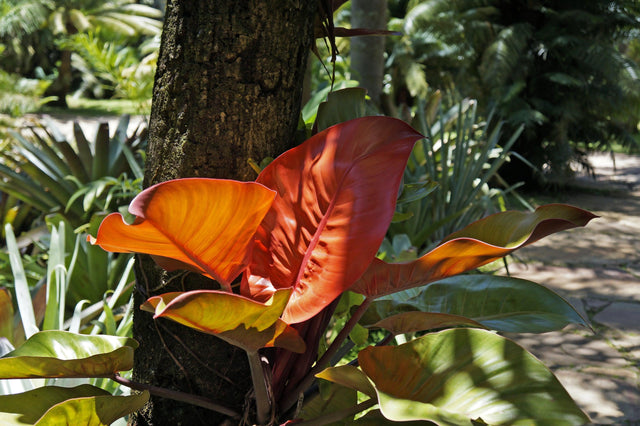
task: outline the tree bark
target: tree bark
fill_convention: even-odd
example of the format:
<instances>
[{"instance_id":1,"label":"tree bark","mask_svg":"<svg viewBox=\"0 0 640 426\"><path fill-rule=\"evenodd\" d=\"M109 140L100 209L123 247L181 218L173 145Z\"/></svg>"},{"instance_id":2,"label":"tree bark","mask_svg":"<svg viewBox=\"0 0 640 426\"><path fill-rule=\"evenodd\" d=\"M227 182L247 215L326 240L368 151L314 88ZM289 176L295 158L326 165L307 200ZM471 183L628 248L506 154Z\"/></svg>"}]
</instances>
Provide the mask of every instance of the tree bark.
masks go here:
<instances>
[{"instance_id":1,"label":"tree bark","mask_svg":"<svg viewBox=\"0 0 640 426\"><path fill-rule=\"evenodd\" d=\"M379 106L383 87L384 65L385 37L381 36L360 36L351 38L351 67L355 75L361 86L367 89L373 103ZM387 23L387 0L351 0L351 28L382 29L386 29Z\"/></svg>"},{"instance_id":2,"label":"tree bark","mask_svg":"<svg viewBox=\"0 0 640 426\"><path fill-rule=\"evenodd\" d=\"M182 177L208 177L252 180L257 176L248 163L249 157L259 163L264 157L274 157L294 145L299 115L303 79L307 56L313 37L313 24L316 8L316 1L282 0L277 2L222 0L175 0L168 2L156 76L150 124L150 136L144 182L145 187L167 180ZM215 337L197 332L173 322L153 319L149 313L137 311L134 320L134 337L140 344L135 357L134 380L204 396L214 399L240 413L251 403L247 397L251 381L245 353ZM132 424L181 425L239 423L215 412L153 396L148 406L133 417ZM162 271L146 256L140 256L137 263L137 280L136 305L140 305L148 296L173 291L217 287L216 283L195 274L168 274Z\"/></svg>"},{"instance_id":3,"label":"tree bark","mask_svg":"<svg viewBox=\"0 0 640 426\"><path fill-rule=\"evenodd\" d=\"M58 77L56 78L45 92L45 96L56 96L55 100L48 102L49 105L64 108L68 108L66 97L71 90L72 78L72 70L71 61L72 51L64 49L60 53L60 65L58 68Z\"/></svg>"}]
</instances>

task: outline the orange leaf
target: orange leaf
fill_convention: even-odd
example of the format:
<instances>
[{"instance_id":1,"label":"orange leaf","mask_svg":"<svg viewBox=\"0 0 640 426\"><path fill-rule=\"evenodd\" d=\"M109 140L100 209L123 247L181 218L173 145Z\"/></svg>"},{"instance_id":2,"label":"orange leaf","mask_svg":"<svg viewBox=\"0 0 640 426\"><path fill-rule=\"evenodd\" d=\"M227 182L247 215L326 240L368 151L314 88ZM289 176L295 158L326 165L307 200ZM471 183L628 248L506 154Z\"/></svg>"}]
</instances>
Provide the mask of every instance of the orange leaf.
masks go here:
<instances>
[{"instance_id":1,"label":"orange leaf","mask_svg":"<svg viewBox=\"0 0 640 426\"><path fill-rule=\"evenodd\" d=\"M416 287L473 269L505 256L550 234L579 226L584 226L596 216L589 212L572 206L557 204L540 206L535 212L523 212L509 211L495 214L475 222L446 238L442 244L413 262L391 265L376 258L368 269L350 290L372 297L377 297Z\"/></svg>"},{"instance_id":2,"label":"orange leaf","mask_svg":"<svg viewBox=\"0 0 640 426\"><path fill-rule=\"evenodd\" d=\"M288 323L298 323L311 318L336 298L360 276L374 257L385 234L394 212L398 188L408 158L415 141L423 137L404 122L386 117L366 117L345 122L329 128L277 158L259 175L257 181L278 192L272 208L266 216L256 235L257 242L251 264L242 285L242 294L263 300L279 288L293 288L291 299L282 317Z\"/></svg>"},{"instance_id":3,"label":"orange leaf","mask_svg":"<svg viewBox=\"0 0 640 426\"><path fill-rule=\"evenodd\" d=\"M153 255L157 262L166 269L171 270L183 268L198 272L218 281L226 290L230 291L230 282L247 266L251 238L273 202L274 192L257 183L215 179L191 178L168 181L153 186L140 193L131 203L129 211L138 217L133 225L127 225L119 213L111 214L104 219L99 229L96 239L90 241L108 251L117 252L138 252Z\"/></svg>"}]
</instances>

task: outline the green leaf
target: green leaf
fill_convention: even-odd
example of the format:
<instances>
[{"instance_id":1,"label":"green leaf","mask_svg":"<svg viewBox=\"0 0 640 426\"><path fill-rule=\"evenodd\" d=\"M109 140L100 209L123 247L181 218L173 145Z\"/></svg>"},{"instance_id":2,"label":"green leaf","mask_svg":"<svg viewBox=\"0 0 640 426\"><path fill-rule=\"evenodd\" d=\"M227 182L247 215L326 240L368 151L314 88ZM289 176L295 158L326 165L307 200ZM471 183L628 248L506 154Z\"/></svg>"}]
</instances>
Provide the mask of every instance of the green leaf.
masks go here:
<instances>
[{"instance_id":1,"label":"green leaf","mask_svg":"<svg viewBox=\"0 0 640 426\"><path fill-rule=\"evenodd\" d=\"M48 192L40 190L42 187L38 185L29 177L22 173L17 173L0 163L0 174L5 180L0 181L0 189L4 192L15 197L36 208L43 211L47 211L53 206L57 205L56 199Z\"/></svg>"},{"instance_id":2,"label":"green leaf","mask_svg":"<svg viewBox=\"0 0 640 426\"><path fill-rule=\"evenodd\" d=\"M94 144L94 155L91 169L92 173L91 180L96 180L108 174L109 162L108 160L109 156L109 147L110 143L109 138L109 125L105 121L99 124Z\"/></svg>"},{"instance_id":3,"label":"green leaf","mask_svg":"<svg viewBox=\"0 0 640 426\"><path fill-rule=\"evenodd\" d=\"M463 326L485 328L482 324L468 318L456 315L451 315L439 313L412 311L401 313L384 318L369 327L383 328L395 335L423 331Z\"/></svg>"},{"instance_id":4,"label":"green leaf","mask_svg":"<svg viewBox=\"0 0 640 426\"><path fill-rule=\"evenodd\" d=\"M61 221L57 226L52 226L51 231L49 255L47 266L46 291L47 293L44 319L42 325L42 330L59 330L63 328L64 320L65 298L67 290L66 287L66 281L67 271L65 263L65 223Z\"/></svg>"},{"instance_id":5,"label":"green leaf","mask_svg":"<svg viewBox=\"0 0 640 426\"><path fill-rule=\"evenodd\" d=\"M589 419L578 407L555 377L540 361L513 342L491 332L475 329L453 329L427 335L402 345L393 347L368 347L359 353L358 358L362 370L375 385L382 413L389 419L395 421L428 420L441 424L462 425L472 425L471 420L483 421L493 425L544 424L561 425L584 424Z\"/></svg>"},{"instance_id":6,"label":"green leaf","mask_svg":"<svg viewBox=\"0 0 640 426\"><path fill-rule=\"evenodd\" d=\"M133 367L133 351L139 345L134 339L114 336L90 336L61 331L45 331L34 334L24 344L0 359L0 379L47 377L51 378L74 377L109 377L115 372L128 370Z\"/></svg>"},{"instance_id":7,"label":"green leaf","mask_svg":"<svg viewBox=\"0 0 640 426\"><path fill-rule=\"evenodd\" d=\"M346 80L337 83L334 87L328 86L314 94L304 106L301 112L302 118L305 123L310 126L314 123L317 117L317 113L320 103L326 99L333 89L335 91L346 88L354 88L358 86L358 82L354 80Z\"/></svg>"},{"instance_id":8,"label":"green leaf","mask_svg":"<svg viewBox=\"0 0 640 426\"><path fill-rule=\"evenodd\" d=\"M354 390L341 386L324 383L328 386L325 387L321 385L321 391L309 400L305 402L298 418L308 420L312 420L324 416L328 413L339 413L349 409L357 404L357 394ZM340 421L328 423L332 425L344 425L351 424L353 417L353 413Z\"/></svg>"},{"instance_id":9,"label":"green leaf","mask_svg":"<svg viewBox=\"0 0 640 426\"><path fill-rule=\"evenodd\" d=\"M432 404L417 402L413 400L400 398L395 397L384 392L378 391L378 397L381 413L388 419L395 421L404 421L427 420L443 426L473 426L472 420L467 416L463 415L440 408Z\"/></svg>"},{"instance_id":10,"label":"green leaf","mask_svg":"<svg viewBox=\"0 0 640 426\"><path fill-rule=\"evenodd\" d=\"M363 416L354 421L352 424L359 426L387 426L391 424L395 426L407 425L410 426L417 426L421 424L429 426L433 426L435 424L431 422L420 422L422 423L414 422L392 422L383 416L379 409L375 409L368 412Z\"/></svg>"},{"instance_id":11,"label":"green leaf","mask_svg":"<svg viewBox=\"0 0 640 426\"><path fill-rule=\"evenodd\" d=\"M75 137L76 145L78 149L78 155L81 160L83 167L87 173L87 177L92 175L93 155L91 151L91 147L78 122L73 122L73 132Z\"/></svg>"},{"instance_id":12,"label":"green leaf","mask_svg":"<svg viewBox=\"0 0 640 426\"><path fill-rule=\"evenodd\" d=\"M362 372L359 368L349 365L344 365L337 367L330 367L317 374L316 377L351 388L371 397L376 397L376 390L366 374Z\"/></svg>"},{"instance_id":13,"label":"green leaf","mask_svg":"<svg viewBox=\"0 0 640 426\"><path fill-rule=\"evenodd\" d=\"M368 338L369 334L367 329L358 324L357 323L349 334L349 338L358 346L365 346L368 342Z\"/></svg>"},{"instance_id":14,"label":"green leaf","mask_svg":"<svg viewBox=\"0 0 640 426\"><path fill-rule=\"evenodd\" d=\"M151 298L140 308L155 313L154 318L164 317L202 332L215 335L253 354L262 347L282 347L298 353L304 352L305 344L297 331L281 320L280 316L288 302L291 289L276 291L267 303L261 303L235 294L222 291L206 290L167 293Z\"/></svg>"},{"instance_id":15,"label":"green leaf","mask_svg":"<svg viewBox=\"0 0 640 426\"><path fill-rule=\"evenodd\" d=\"M365 109L366 89L358 87L353 88L347 88L331 92L327 95L327 101L320 103L318 110L316 119L318 132L331 126L353 119L365 116Z\"/></svg>"},{"instance_id":16,"label":"green leaf","mask_svg":"<svg viewBox=\"0 0 640 426\"><path fill-rule=\"evenodd\" d=\"M489 275L464 275L449 278L429 284L421 289L402 292L387 296L374 301L361 320L362 324L373 324L396 313L416 311L454 315L469 318L491 329L512 332L540 333L561 329L569 323L573 323L589 327L588 322L563 298L545 287L527 280Z\"/></svg>"},{"instance_id":17,"label":"green leaf","mask_svg":"<svg viewBox=\"0 0 640 426\"><path fill-rule=\"evenodd\" d=\"M27 338L31 336L39 330L35 319L35 315L27 279L22 261L13 230L10 224L6 224L5 227L6 242L12 271L14 279L14 288L23 329Z\"/></svg>"},{"instance_id":18,"label":"green leaf","mask_svg":"<svg viewBox=\"0 0 640 426\"><path fill-rule=\"evenodd\" d=\"M400 205L420 200L424 198L438 188L438 182L428 181L426 182L405 184L401 195L397 201L397 205Z\"/></svg>"},{"instance_id":19,"label":"green leaf","mask_svg":"<svg viewBox=\"0 0 640 426\"><path fill-rule=\"evenodd\" d=\"M145 392L128 396L114 396L99 388L88 385L82 385L72 388L52 386L43 387L19 394L0 396L0 422L4 425L56 425L71 424L94 425L108 425L120 418L141 408L149 398L149 393Z\"/></svg>"},{"instance_id":20,"label":"green leaf","mask_svg":"<svg viewBox=\"0 0 640 426\"><path fill-rule=\"evenodd\" d=\"M407 220L413 217L415 215L411 212L403 213L398 212L394 212L394 214L391 221L393 223L399 223Z\"/></svg>"}]
</instances>

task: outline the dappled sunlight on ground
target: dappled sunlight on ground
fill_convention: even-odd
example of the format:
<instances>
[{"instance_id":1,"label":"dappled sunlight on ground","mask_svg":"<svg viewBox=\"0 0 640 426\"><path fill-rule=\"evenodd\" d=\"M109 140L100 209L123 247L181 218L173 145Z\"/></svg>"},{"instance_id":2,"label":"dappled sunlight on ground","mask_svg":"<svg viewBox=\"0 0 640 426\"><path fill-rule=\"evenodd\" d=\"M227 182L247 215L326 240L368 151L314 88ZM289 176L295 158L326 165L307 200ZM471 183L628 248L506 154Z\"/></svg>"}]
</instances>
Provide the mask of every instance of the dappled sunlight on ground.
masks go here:
<instances>
[{"instance_id":1,"label":"dappled sunlight on ground","mask_svg":"<svg viewBox=\"0 0 640 426\"><path fill-rule=\"evenodd\" d=\"M575 400L596 424L640 424L640 157L616 155L616 170L608 155L597 155L592 157L599 180L595 182L582 177L577 184L586 187L584 191L559 195L553 201L571 204L591 211L601 216L586 227L555 234L519 251L516 260L510 260L509 271L514 276L531 280L553 289L569 300L579 312L590 320L596 333L571 326L562 331L542 334L508 335L544 361L553 370Z\"/></svg>"}]
</instances>

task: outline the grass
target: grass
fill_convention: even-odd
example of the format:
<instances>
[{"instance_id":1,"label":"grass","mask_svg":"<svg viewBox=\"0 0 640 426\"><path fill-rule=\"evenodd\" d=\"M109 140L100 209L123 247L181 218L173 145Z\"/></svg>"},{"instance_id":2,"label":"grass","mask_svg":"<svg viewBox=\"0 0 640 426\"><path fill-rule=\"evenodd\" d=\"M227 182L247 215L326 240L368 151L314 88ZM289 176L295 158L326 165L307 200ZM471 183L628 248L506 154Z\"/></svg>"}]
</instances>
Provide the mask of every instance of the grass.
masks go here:
<instances>
[{"instance_id":1,"label":"grass","mask_svg":"<svg viewBox=\"0 0 640 426\"><path fill-rule=\"evenodd\" d=\"M103 100L67 97L67 101L69 108L66 109L44 105L37 113L91 116L101 116L110 115L117 116L125 114L134 115L150 115L151 100L141 100L115 99Z\"/></svg>"}]
</instances>

